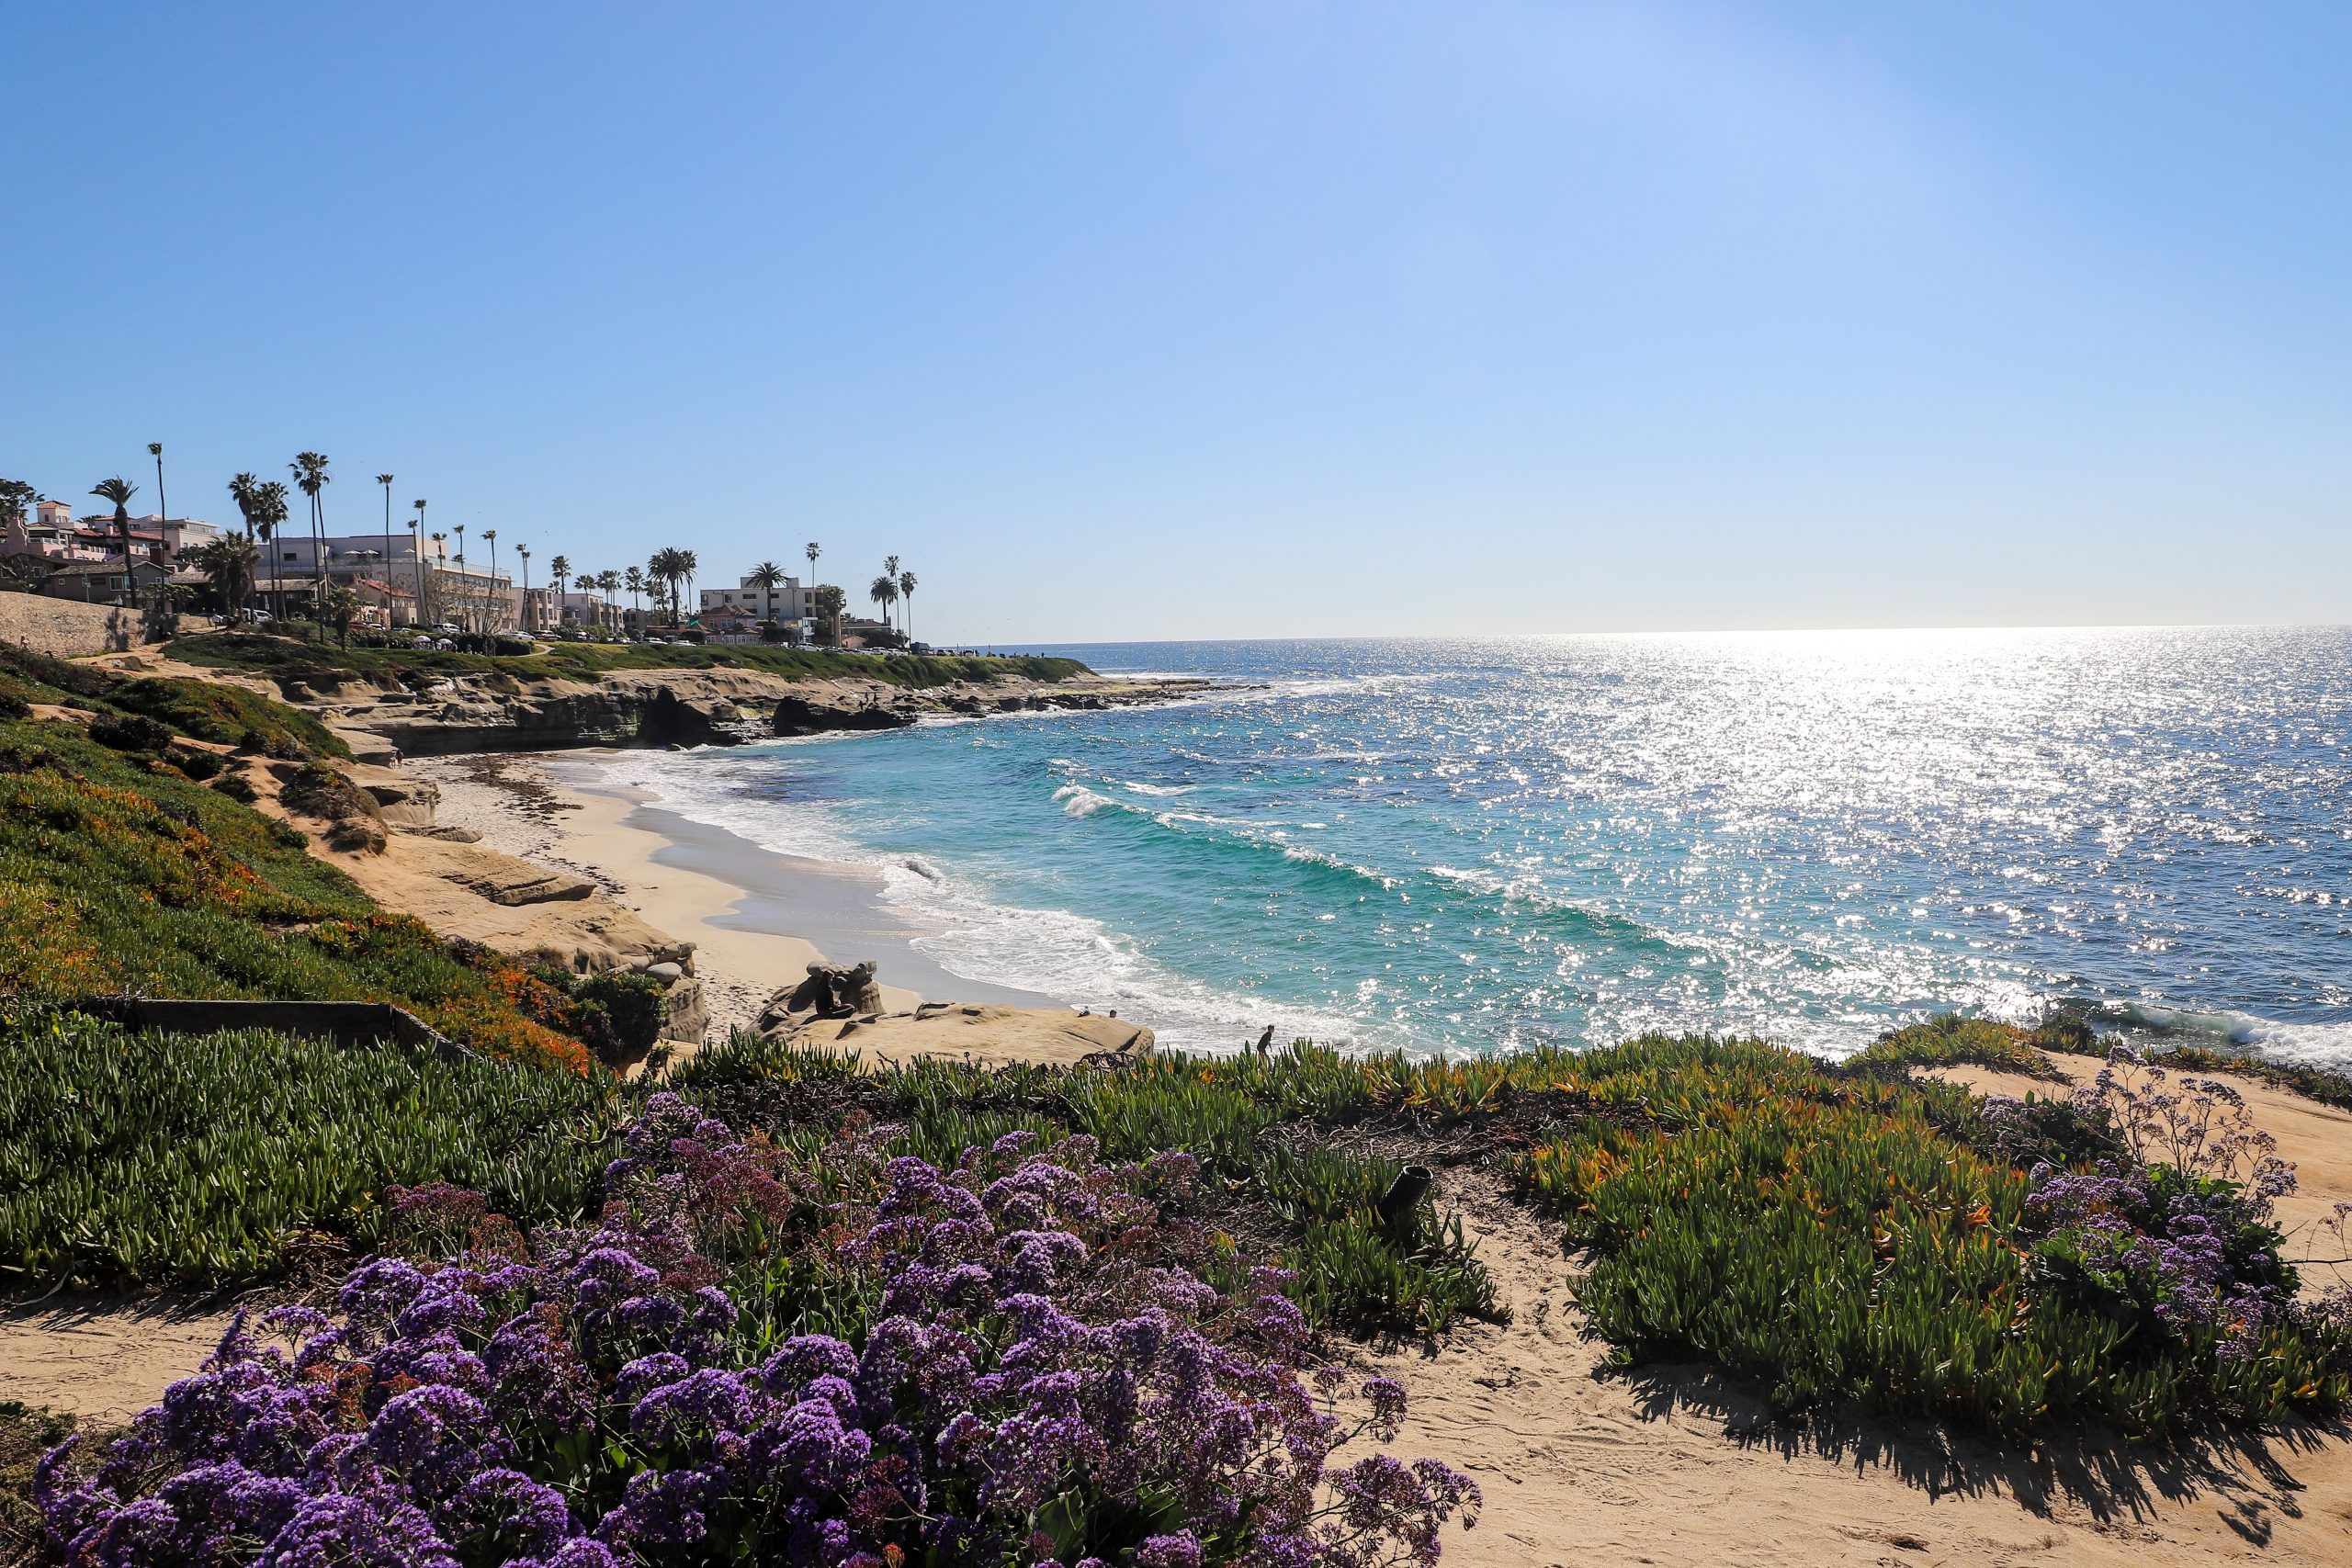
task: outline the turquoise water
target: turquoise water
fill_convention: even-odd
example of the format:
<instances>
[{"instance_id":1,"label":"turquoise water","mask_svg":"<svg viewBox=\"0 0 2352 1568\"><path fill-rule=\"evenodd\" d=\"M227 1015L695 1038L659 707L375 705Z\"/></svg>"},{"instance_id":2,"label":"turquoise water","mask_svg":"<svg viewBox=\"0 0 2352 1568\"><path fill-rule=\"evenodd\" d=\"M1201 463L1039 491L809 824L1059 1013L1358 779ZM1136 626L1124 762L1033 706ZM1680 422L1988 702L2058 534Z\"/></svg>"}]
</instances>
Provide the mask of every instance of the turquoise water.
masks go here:
<instances>
[{"instance_id":1,"label":"turquoise water","mask_svg":"<svg viewBox=\"0 0 2352 1568\"><path fill-rule=\"evenodd\" d=\"M1170 644L1068 648L1101 671L1206 674L1251 687L1183 706L929 725L904 732L621 760L630 777L676 809L787 852L875 863L924 950L952 971L1139 1016L1182 1044L1230 1045L1261 1027L1425 1050L1611 1040L1644 1028L1741 1030L1834 1052L1858 1047L1894 1022L1949 1007L2022 1019L2062 1000L2132 1028L2221 1032L2289 1059L2352 1060L2352 633L2332 628L1988 632Z\"/></svg>"}]
</instances>

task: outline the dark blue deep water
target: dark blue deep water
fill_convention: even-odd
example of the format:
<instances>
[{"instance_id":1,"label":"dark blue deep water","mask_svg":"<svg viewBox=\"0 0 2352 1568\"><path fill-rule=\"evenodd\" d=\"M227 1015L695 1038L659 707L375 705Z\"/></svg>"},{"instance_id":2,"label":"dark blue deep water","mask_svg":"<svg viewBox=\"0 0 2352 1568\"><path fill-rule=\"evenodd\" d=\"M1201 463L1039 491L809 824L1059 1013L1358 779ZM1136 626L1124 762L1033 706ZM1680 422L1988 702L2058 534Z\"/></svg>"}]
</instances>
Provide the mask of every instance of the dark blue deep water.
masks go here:
<instances>
[{"instance_id":1,"label":"dark blue deep water","mask_svg":"<svg viewBox=\"0 0 2352 1568\"><path fill-rule=\"evenodd\" d=\"M1211 674L1252 689L1175 707L961 723L743 750L629 756L618 765L676 808L783 850L882 866L890 900L947 968L1144 1017L1177 1043L1228 1045L1267 1021L1319 1037L1454 1050L1614 1039L1645 1028L1736 1030L1833 1051L1859 1047L1894 1022L1950 1007L2023 1019L2063 1000L2131 1028L2222 1032L2287 1059L2352 1061L2352 631L2329 628L1948 632L1116 645L1064 648L1104 671Z\"/></svg>"}]
</instances>

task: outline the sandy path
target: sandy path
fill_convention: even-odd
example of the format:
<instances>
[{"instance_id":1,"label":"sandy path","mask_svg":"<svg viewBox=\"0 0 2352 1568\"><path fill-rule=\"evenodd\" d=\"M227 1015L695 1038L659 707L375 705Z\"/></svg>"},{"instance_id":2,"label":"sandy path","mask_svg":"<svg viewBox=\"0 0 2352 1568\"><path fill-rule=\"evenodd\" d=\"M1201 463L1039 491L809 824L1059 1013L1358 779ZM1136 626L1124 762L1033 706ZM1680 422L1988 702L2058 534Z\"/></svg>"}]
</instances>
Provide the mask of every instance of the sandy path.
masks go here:
<instances>
[{"instance_id":1,"label":"sandy path","mask_svg":"<svg viewBox=\"0 0 2352 1568\"><path fill-rule=\"evenodd\" d=\"M125 1422L157 1398L170 1382L192 1374L214 1349L232 1317L231 1312L163 1297L136 1303L115 1298L94 1298L13 1310L0 1315L0 1399L55 1409L103 1426Z\"/></svg>"}]
</instances>

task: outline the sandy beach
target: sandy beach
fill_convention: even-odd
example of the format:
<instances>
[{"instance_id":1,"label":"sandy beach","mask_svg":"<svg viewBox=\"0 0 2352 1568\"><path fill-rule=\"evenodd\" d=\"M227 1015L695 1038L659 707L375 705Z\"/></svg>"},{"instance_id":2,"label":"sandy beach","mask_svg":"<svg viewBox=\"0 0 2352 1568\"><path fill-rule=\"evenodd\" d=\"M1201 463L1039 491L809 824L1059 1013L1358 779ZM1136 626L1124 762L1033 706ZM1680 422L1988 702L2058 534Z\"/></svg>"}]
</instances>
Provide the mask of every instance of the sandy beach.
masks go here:
<instances>
[{"instance_id":1,"label":"sandy beach","mask_svg":"<svg viewBox=\"0 0 2352 1568\"><path fill-rule=\"evenodd\" d=\"M643 793L598 778L600 760L613 753L590 750L560 754L486 754L407 760L403 768L434 783L441 792L436 821L478 833L485 845L535 863L586 877L657 929L695 944L695 967L703 981L715 1040L733 1025L750 1025L775 989L796 982L812 961L876 962L888 1007L900 1011L932 1000L1052 1008L1059 999L950 974L915 945L924 933L883 907L880 878L868 868L777 853L728 832L649 804Z\"/></svg>"}]
</instances>

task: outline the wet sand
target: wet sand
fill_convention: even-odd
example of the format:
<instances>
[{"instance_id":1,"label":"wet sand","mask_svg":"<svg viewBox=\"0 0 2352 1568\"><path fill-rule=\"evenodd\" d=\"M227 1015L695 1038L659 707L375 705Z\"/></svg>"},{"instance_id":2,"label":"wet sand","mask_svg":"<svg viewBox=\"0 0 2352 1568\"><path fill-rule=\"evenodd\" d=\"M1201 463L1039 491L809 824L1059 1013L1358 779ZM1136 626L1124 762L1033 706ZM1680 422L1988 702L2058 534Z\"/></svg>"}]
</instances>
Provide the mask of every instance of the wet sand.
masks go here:
<instances>
[{"instance_id":1,"label":"wet sand","mask_svg":"<svg viewBox=\"0 0 2352 1568\"><path fill-rule=\"evenodd\" d=\"M705 983L716 1039L731 1024L750 1025L767 996L799 978L810 962L876 962L887 1005L903 1010L927 999L1054 1008L1061 999L951 974L914 945L928 932L904 920L883 902L881 876L868 867L776 853L735 834L649 804L643 793L602 779L598 751L413 760L405 765L434 781L443 792L436 820L475 830L492 847L589 877L654 926L696 944L695 967Z\"/></svg>"}]
</instances>

